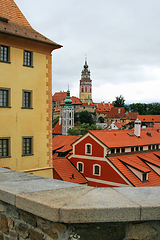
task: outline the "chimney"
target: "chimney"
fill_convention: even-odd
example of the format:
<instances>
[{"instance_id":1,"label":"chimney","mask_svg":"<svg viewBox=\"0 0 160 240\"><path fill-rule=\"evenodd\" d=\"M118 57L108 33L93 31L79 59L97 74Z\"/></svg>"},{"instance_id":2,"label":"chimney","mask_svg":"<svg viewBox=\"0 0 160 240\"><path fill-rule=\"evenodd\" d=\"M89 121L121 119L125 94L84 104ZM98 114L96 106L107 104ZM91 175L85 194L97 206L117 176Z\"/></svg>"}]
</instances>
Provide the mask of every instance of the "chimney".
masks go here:
<instances>
[{"instance_id":1,"label":"chimney","mask_svg":"<svg viewBox=\"0 0 160 240\"><path fill-rule=\"evenodd\" d=\"M134 135L138 137L140 137L141 123L141 121L137 118L136 122L135 120L134 129Z\"/></svg>"},{"instance_id":2,"label":"chimney","mask_svg":"<svg viewBox=\"0 0 160 240\"><path fill-rule=\"evenodd\" d=\"M59 125L61 125L61 117L59 117Z\"/></svg>"}]
</instances>

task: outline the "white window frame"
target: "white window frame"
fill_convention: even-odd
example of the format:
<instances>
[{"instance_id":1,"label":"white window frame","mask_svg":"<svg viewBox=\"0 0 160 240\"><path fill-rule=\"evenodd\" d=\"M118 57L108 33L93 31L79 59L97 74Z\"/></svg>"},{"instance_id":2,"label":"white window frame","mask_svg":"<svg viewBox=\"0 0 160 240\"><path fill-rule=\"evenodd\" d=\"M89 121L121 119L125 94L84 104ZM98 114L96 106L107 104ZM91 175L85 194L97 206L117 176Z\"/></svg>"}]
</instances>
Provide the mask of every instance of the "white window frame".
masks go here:
<instances>
[{"instance_id":1,"label":"white window frame","mask_svg":"<svg viewBox=\"0 0 160 240\"><path fill-rule=\"evenodd\" d=\"M82 173L84 173L84 163L82 162L77 162L77 170ZM79 164L82 164L82 171L79 170Z\"/></svg>"},{"instance_id":2,"label":"white window frame","mask_svg":"<svg viewBox=\"0 0 160 240\"><path fill-rule=\"evenodd\" d=\"M92 155L92 144L88 143L86 143L85 146L85 154L90 155ZM90 146L90 153L87 152L87 146Z\"/></svg>"},{"instance_id":3,"label":"white window frame","mask_svg":"<svg viewBox=\"0 0 160 240\"><path fill-rule=\"evenodd\" d=\"M94 164L93 167L93 175L97 176L101 176L101 165L98 164ZM99 168L99 174L96 174L95 171L95 167L98 166Z\"/></svg>"}]
</instances>

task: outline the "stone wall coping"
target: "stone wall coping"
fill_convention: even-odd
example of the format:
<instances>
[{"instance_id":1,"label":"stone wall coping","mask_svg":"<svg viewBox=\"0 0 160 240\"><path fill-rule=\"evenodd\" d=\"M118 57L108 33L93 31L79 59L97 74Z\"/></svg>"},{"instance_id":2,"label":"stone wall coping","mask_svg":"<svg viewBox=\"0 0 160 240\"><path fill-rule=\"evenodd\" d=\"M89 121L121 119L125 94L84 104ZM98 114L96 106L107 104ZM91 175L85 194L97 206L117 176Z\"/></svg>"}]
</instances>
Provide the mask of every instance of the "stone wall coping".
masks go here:
<instances>
[{"instance_id":1,"label":"stone wall coping","mask_svg":"<svg viewBox=\"0 0 160 240\"><path fill-rule=\"evenodd\" d=\"M3 168L0 168L0 200L10 204L18 208L54 222L76 223L109 222L145 221L160 220L160 187L139 187L107 188L96 188L53 179L46 178Z\"/></svg>"}]
</instances>

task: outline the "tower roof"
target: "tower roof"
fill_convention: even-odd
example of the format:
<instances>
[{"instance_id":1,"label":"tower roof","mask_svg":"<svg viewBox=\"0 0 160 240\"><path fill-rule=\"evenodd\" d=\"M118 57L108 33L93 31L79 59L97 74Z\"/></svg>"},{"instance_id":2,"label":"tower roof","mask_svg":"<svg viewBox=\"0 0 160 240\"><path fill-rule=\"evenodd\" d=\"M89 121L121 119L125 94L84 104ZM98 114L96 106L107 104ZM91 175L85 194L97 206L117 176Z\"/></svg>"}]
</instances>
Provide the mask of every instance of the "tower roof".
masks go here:
<instances>
[{"instance_id":1,"label":"tower roof","mask_svg":"<svg viewBox=\"0 0 160 240\"><path fill-rule=\"evenodd\" d=\"M29 23L16 4L13 0L0 0L0 33L3 33L12 35L20 37L27 38L33 40L42 42L48 44L54 45L54 48L58 48L62 47L62 46L58 44L47 38L38 32L33 29Z\"/></svg>"},{"instance_id":2,"label":"tower roof","mask_svg":"<svg viewBox=\"0 0 160 240\"><path fill-rule=\"evenodd\" d=\"M72 101L70 97L70 91L68 87L66 99L64 102L65 103L64 108L73 108L72 104L71 106Z\"/></svg>"}]
</instances>

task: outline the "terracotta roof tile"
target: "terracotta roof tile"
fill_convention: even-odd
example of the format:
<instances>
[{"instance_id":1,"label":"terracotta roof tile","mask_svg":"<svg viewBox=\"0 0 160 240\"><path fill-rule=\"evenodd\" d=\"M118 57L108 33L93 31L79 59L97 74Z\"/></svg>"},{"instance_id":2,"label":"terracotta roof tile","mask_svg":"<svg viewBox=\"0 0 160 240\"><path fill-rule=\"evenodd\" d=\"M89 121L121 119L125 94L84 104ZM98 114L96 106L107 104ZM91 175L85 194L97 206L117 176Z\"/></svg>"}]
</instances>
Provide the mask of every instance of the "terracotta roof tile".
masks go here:
<instances>
[{"instance_id":1,"label":"terracotta roof tile","mask_svg":"<svg viewBox=\"0 0 160 240\"><path fill-rule=\"evenodd\" d=\"M72 149L71 144L80 137L78 136L72 136L62 135L58 135L52 138L52 150L60 149L61 147L63 153L64 150L65 149L65 151L67 151ZM63 149L62 148L63 146L65 148Z\"/></svg>"},{"instance_id":2,"label":"terracotta roof tile","mask_svg":"<svg viewBox=\"0 0 160 240\"><path fill-rule=\"evenodd\" d=\"M75 167L67 158L57 158L53 160L53 167L63 181L71 182L81 184L87 183L87 180L85 178Z\"/></svg>"},{"instance_id":3,"label":"terracotta roof tile","mask_svg":"<svg viewBox=\"0 0 160 240\"><path fill-rule=\"evenodd\" d=\"M110 103L106 103L102 102L100 103L95 103L95 104L97 107L96 111L100 113L100 112L105 113L110 111L111 109L112 107L113 109L113 105Z\"/></svg>"},{"instance_id":4,"label":"terracotta roof tile","mask_svg":"<svg viewBox=\"0 0 160 240\"><path fill-rule=\"evenodd\" d=\"M142 122L159 122L160 124L160 115L138 115L137 118Z\"/></svg>"},{"instance_id":5,"label":"terracotta roof tile","mask_svg":"<svg viewBox=\"0 0 160 240\"><path fill-rule=\"evenodd\" d=\"M67 96L67 92L55 92L53 96L52 97L52 101L61 101L65 100L66 96Z\"/></svg>"},{"instance_id":6,"label":"terracotta roof tile","mask_svg":"<svg viewBox=\"0 0 160 240\"><path fill-rule=\"evenodd\" d=\"M52 134L62 134L62 120L61 118L61 122L59 125L59 120L52 130Z\"/></svg>"},{"instance_id":7,"label":"terracotta roof tile","mask_svg":"<svg viewBox=\"0 0 160 240\"><path fill-rule=\"evenodd\" d=\"M142 158L143 153L141 154L137 154L133 156L134 155L125 155L117 157L108 157L108 158L115 166L134 186L139 187L156 186L160 186L160 178L159 174L158 174L143 161L137 156L141 155ZM128 161L135 167L139 166L143 170L147 168L150 172L148 174L148 181L144 182L143 182L128 168L126 164L122 163L124 162L128 162ZM148 153L148 157L150 155L153 155L153 153ZM160 162L160 159L157 158L157 161ZM143 158L145 159L145 152ZM133 159L134 157L134 163L132 163ZM152 156L149 157L152 158Z\"/></svg>"},{"instance_id":8,"label":"terracotta roof tile","mask_svg":"<svg viewBox=\"0 0 160 240\"><path fill-rule=\"evenodd\" d=\"M2 21L0 21L0 32L22 37L49 44L56 46L53 48L58 48L63 47L42 35L38 32L33 29L16 4L13 0L0 0L0 17L3 18L8 19L8 22Z\"/></svg>"},{"instance_id":9,"label":"terracotta roof tile","mask_svg":"<svg viewBox=\"0 0 160 240\"><path fill-rule=\"evenodd\" d=\"M157 132L156 130L152 130L148 131L151 132L151 137L147 134L148 130L147 129L145 130L146 129L142 130L141 129L140 138L136 137L133 130L128 131L127 129L126 131L120 130L107 130L109 131L93 130L88 131L92 134L107 146L111 148L112 147L120 147L139 146L156 144L160 144L160 132ZM131 133L133 136L128 135L128 133Z\"/></svg>"},{"instance_id":10,"label":"terracotta roof tile","mask_svg":"<svg viewBox=\"0 0 160 240\"><path fill-rule=\"evenodd\" d=\"M121 118L125 113L125 108L123 107L113 107L107 114L105 117L106 118Z\"/></svg>"}]
</instances>

